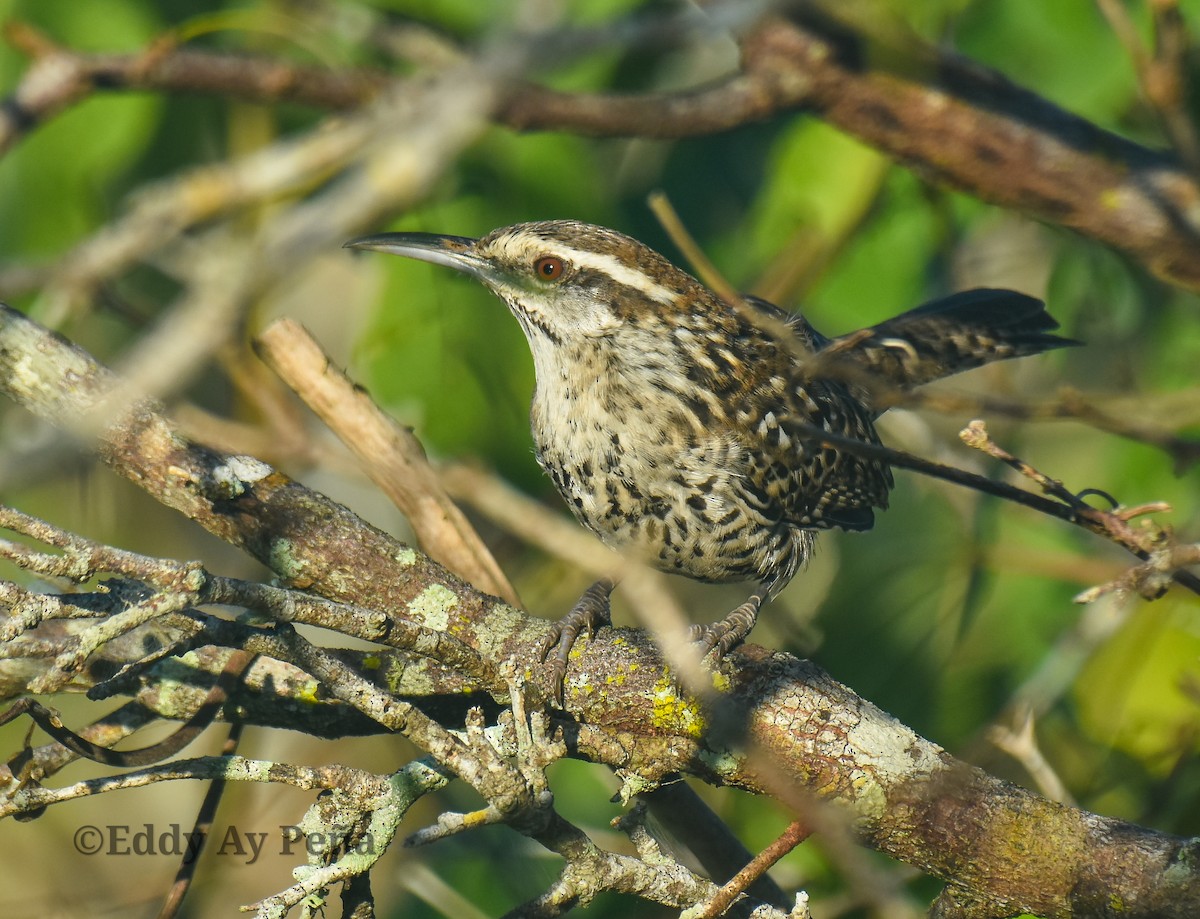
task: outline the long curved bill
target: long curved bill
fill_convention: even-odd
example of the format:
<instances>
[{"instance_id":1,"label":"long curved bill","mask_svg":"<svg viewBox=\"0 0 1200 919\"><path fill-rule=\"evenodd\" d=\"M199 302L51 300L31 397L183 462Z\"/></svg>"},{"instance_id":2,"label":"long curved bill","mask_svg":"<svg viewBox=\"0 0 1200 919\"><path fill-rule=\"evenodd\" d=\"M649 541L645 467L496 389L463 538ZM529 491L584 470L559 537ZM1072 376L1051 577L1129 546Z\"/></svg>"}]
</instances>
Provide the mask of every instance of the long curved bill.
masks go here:
<instances>
[{"instance_id":1,"label":"long curved bill","mask_svg":"<svg viewBox=\"0 0 1200 919\"><path fill-rule=\"evenodd\" d=\"M344 243L344 247L377 251L416 259L451 268L481 279L486 279L494 275L494 268L488 260L476 254L475 247L477 240L471 238L437 234L411 232L380 233L357 238Z\"/></svg>"}]
</instances>

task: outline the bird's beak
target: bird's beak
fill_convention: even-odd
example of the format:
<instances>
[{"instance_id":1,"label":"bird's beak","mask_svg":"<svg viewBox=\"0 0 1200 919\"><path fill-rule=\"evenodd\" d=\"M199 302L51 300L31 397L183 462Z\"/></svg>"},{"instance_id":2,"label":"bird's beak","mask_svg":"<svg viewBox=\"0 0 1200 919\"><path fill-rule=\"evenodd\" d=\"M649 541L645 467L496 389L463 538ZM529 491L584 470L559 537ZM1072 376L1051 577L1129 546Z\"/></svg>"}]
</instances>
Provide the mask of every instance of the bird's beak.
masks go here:
<instances>
[{"instance_id":1,"label":"bird's beak","mask_svg":"<svg viewBox=\"0 0 1200 919\"><path fill-rule=\"evenodd\" d=\"M482 280L487 280L494 276L495 270L491 262L475 253L476 240L471 238L437 234L410 232L394 233L384 233L356 238L345 243L343 247L373 250L412 258L451 268Z\"/></svg>"}]
</instances>

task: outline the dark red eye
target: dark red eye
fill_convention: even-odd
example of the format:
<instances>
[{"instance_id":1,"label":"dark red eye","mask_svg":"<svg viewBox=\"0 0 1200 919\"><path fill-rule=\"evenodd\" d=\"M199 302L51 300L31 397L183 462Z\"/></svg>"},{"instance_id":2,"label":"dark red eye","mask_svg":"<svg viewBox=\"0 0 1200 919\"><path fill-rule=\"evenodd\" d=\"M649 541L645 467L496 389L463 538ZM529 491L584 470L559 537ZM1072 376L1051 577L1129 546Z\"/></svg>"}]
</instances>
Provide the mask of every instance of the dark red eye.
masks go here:
<instances>
[{"instance_id":1,"label":"dark red eye","mask_svg":"<svg viewBox=\"0 0 1200 919\"><path fill-rule=\"evenodd\" d=\"M562 275L565 269L564 262L560 258L553 256L544 256L537 259L534 264L534 269L538 277L544 280L556 280Z\"/></svg>"}]
</instances>

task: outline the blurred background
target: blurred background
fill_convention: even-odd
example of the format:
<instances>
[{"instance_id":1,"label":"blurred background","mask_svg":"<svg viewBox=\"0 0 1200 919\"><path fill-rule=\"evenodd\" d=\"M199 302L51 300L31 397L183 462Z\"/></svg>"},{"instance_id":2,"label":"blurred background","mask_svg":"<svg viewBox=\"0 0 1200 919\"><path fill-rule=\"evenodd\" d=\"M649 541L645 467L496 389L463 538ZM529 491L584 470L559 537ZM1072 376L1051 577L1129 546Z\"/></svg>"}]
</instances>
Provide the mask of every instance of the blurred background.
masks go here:
<instances>
[{"instance_id":1,"label":"blurred background","mask_svg":"<svg viewBox=\"0 0 1200 919\"><path fill-rule=\"evenodd\" d=\"M534 374L520 329L497 299L448 271L396 258L355 258L339 245L354 234L392 228L473 236L523 220L569 217L620 229L683 263L647 205L647 194L661 189L726 279L803 313L825 334L842 334L967 286L1006 286L1040 296L1080 348L988 367L944 384L950 389L1041 402L1072 386L1109 411L1187 435L1200 433L1200 302L1097 243L936 186L819 120L792 112L720 134L676 141L604 139L483 125L451 147L408 146L421 182L352 219L304 206L334 200L338 171L318 169L203 215L201 205L163 248L145 242L115 268L72 276L118 222L169 196L170 184L345 127L350 115L296 103L244 102L223 93L98 91L49 118L0 157L0 297L60 329L111 366L133 366L139 346L193 306L187 297L241 286L236 307L202 320L222 328L161 391L196 436L258 454L403 539L407 525L307 413L277 409L289 398L249 352L250 337L276 316L296 317L395 416L413 427L434 461L478 463L564 516L566 511L533 459L527 412ZM1112 544L1031 511L899 470L891 507L868 534L822 534L816 559L765 612L751 640L813 658L836 678L951 752L1002 776L1098 812L1184 835L1200 833L1200 617L1196 597L1178 589L1154 603L1108 596L1087 607L1072 602L1081 591L1119 576L1134 560ZM621 0L546 3L133 0L57 3L0 1L10 40L17 22L71 51L131 54L160 41L420 79L446 61L537 20L600 29L632 12L675 13L683 4ZM880 1L869 5L883 20L998 70L1069 111L1151 148L1167 144L1140 95L1133 63L1096 3L1025 0ZM81 856L70 845L79 825L190 823L202 789L183 782L59 806L34 823L0 823L0 913L10 916L152 916L177 864L170 856ZM262 570L9 406L0 406L0 500L108 544L201 561L219 573L256 578ZM494 827L422 849L389 852L374 879L382 916L497 915L551 883L560 863L514 832ZM1154 518L1186 542L1200 539L1200 479L1160 450L1071 421L1028 422L986 417L995 441L1075 491L1099 488L1128 505L1165 500L1173 509ZM644 92L695 86L737 67L732 39L702 30L664 47L607 41L531 75L558 90ZM468 510L532 613L554 618L569 609L590 578L475 515ZM234 849L206 857L185 916L222 915L288 885L296 858L268 850L252 865ZM1014 475L961 444L956 434L974 415L894 410L880 425L887 444L1015 483ZM311 763L337 761L388 772L414 755L398 738L327 742L251 729L245 755ZM551 771L560 808L608 847L627 843L606 826L620 811L607 770L565 761ZM216 827L268 833L300 819L309 799L291 789L230 788ZM801 846L772 871L782 886L807 888L821 916L856 915L856 902L816 843ZM704 787L699 790L755 852L781 832L790 819L769 800ZM744 589L671 581L696 620L714 620L743 599ZM423 804L405 829L477 803L457 786ZM247 283L219 259L258 246L269 281ZM28 54L0 45L0 86L11 93L30 69ZM607 896L588 909L592 916L667 915L642 902ZM1014 757L995 741L1032 720L1038 753ZM276 227L310 230L277 265L269 261ZM86 701L55 698L69 724L95 717ZM6 757L22 745L24 725L0 729ZM61 781L105 773L104 767L75 763ZM940 884L914 877L915 900L931 900ZM1189 27L1200 27L1200 1L1180 4ZM1131 3L1134 25L1148 36L1148 11ZM188 753L216 751L211 737ZM630 623L617 592L617 622Z\"/></svg>"}]
</instances>

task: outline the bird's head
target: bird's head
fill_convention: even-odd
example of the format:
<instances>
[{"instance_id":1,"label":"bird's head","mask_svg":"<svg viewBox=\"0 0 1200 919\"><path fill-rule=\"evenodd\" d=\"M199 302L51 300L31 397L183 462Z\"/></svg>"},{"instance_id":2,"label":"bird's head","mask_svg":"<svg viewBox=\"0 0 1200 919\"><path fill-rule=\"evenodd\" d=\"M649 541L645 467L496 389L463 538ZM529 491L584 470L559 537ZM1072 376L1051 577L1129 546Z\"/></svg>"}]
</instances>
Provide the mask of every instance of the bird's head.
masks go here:
<instances>
[{"instance_id":1,"label":"bird's head","mask_svg":"<svg viewBox=\"0 0 1200 919\"><path fill-rule=\"evenodd\" d=\"M653 323L679 308L699 283L641 242L611 230L570 219L521 224L500 228L479 239L426 233L386 233L354 239L345 246L391 253L450 267L475 278L503 299L520 322L534 350L547 343L556 344L612 335L627 327Z\"/></svg>"}]
</instances>

